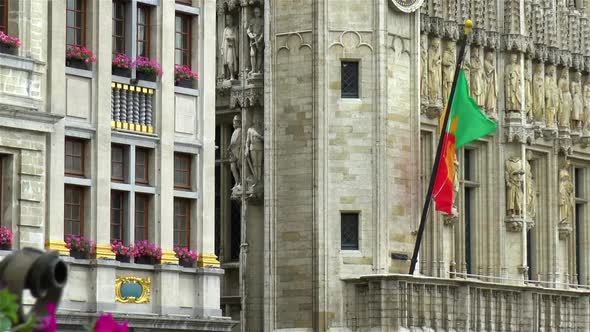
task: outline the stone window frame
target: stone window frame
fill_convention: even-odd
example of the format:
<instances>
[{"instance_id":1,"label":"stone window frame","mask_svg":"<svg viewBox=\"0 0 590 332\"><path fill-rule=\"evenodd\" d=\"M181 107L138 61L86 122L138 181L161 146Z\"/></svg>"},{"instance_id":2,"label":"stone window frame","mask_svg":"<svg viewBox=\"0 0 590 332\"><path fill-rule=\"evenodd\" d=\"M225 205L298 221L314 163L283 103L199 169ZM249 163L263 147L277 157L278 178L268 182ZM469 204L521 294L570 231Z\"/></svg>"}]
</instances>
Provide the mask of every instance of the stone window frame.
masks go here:
<instances>
[{"instance_id":1,"label":"stone window frame","mask_svg":"<svg viewBox=\"0 0 590 332\"><path fill-rule=\"evenodd\" d=\"M111 143L124 146L125 174L128 181L124 182L111 181L111 191L115 190L123 192L125 196L125 210L123 219L124 227L126 231L122 242L126 244L131 244L135 242L135 234L136 196L148 197L146 210L148 211L147 216L148 220L147 225L147 240L155 243L155 237L153 223L155 223L156 195L156 186L152 183L136 183L135 178L135 158L137 149L145 149L148 153L147 158L149 166L155 163L156 144L154 142L141 140L129 140L123 137L114 137ZM153 174L149 174L147 178L154 179ZM154 168L148 166L150 171L153 172Z\"/></svg>"},{"instance_id":2,"label":"stone window frame","mask_svg":"<svg viewBox=\"0 0 590 332\"><path fill-rule=\"evenodd\" d=\"M361 99L361 77L362 67L360 59L350 59L344 58L340 60L340 81L341 85L340 98L343 99ZM356 64L356 91L353 93L348 93L344 91L344 86L343 84L345 72L344 71L345 64L352 64Z\"/></svg>"},{"instance_id":3,"label":"stone window frame","mask_svg":"<svg viewBox=\"0 0 590 332\"><path fill-rule=\"evenodd\" d=\"M361 211L355 210L340 210L340 250L348 252L353 251L361 251L361 246L362 222L361 215L362 215ZM342 218L346 215L356 215L356 245L344 244L342 236L344 218Z\"/></svg>"},{"instance_id":4,"label":"stone window frame","mask_svg":"<svg viewBox=\"0 0 590 332\"><path fill-rule=\"evenodd\" d=\"M64 153L64 174L67 176L86 177L86 166L88 163L86 162L87 154L87 149L86 147L88 143L86 139L70 136L65 136ZM81 150L80 156L79 156L81 164L81 170L72 169L68 169L66 165L68 164L65 161L69 156L74 157L79 157L76 155L68 155L68 142L76 143L80 144Z\"/></svg>"}]
</instances>

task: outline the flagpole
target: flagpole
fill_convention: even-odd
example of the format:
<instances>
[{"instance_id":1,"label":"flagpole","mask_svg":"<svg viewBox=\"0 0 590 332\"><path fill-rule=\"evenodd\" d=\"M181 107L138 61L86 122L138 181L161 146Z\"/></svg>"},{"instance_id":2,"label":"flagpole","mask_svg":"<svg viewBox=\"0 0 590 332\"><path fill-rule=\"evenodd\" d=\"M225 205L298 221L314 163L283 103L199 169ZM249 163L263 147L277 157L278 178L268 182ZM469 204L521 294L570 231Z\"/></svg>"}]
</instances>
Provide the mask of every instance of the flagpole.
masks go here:
<instances>
[{"instance_id":1,"label":"flagpole","mask_svg":"<svg viewBox=\"0 0 590 332\"><path fill-rule=\"evenodd\" d=\"M410 267L409 274L413 276L415 269L419 251L426 223L432 196L433 189L437 172L439 167L444 138L445 136L453 99L455 92L457 82L464 56L467 42L467 38L472 26L472 20L466 20L464 34L461 40L461 46L454 74L454 77L448 101L440 134L435 160L433 166L428 189L425 199L418 231Z\"/></svg>"}]
</instances>

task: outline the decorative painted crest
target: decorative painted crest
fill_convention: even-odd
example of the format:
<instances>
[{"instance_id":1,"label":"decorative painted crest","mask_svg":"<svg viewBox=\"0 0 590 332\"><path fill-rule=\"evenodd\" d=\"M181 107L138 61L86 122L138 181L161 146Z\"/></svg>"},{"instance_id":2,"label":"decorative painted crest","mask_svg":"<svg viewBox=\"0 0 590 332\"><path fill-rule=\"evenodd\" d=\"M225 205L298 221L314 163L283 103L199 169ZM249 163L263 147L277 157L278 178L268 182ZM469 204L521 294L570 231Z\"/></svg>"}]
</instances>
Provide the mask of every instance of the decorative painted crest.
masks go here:
<instances>
[{"instance_id":1,"label":"decorative painted crest","mask_svg":"<svg viewBox=\"0 0 590 332\"><path fill-rule=\"evenodd\" d=\"M115 298L117 302L128 303L137 303L137 304L150 302L150 292L151 280L149 277L145 278L129 276L121 276L116 278L115 293Z\"/></svg>"},{"instance_id":2,"label":"decorative painted crest","mask_svg":"<svg viewBox=\"0 0 590 332\"><path fill-rule=\"evenodd\" d=\"M423 1L424 0L391 0L391 2L390 3L394 5L394 7L403 12L408 13L414 12L416 10L422 5Z\"/></svg>"}]
</instances>

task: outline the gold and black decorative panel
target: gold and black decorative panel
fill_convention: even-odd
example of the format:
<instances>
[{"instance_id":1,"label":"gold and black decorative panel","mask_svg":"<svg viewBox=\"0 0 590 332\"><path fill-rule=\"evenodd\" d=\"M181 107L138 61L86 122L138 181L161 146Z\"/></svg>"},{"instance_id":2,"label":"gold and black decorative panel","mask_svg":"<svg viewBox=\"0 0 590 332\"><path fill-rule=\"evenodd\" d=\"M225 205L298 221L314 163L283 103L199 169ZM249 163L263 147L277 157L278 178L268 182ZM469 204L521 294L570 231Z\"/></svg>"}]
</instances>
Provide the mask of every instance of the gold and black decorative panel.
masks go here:
<instances>
[{"instance_id":1,"label":"gold and black decorative panel","mask_svg":"<svg viewBox=\"0 0 590 332\"><path fill-rule=\"evenodd\" d=\"M419 8L423 2L423 0L390 0L390 3L394 5L394 7L403 12L404 12L408 13L413 12Z\"/></svg>"},{"instance_id":2,"label":"gold and black decorative panel","mask_svg":"<svg viewBox=\"0 0 590 332\"><path fill-rule=\"evenodd\" d=\"M139 304L144 303L150 303L150 294L151 280L149 277L145 278L129 276L121 276L116 278L115 298L117 302L126 303L135 303Z\"/></svg>"}]
</instances>

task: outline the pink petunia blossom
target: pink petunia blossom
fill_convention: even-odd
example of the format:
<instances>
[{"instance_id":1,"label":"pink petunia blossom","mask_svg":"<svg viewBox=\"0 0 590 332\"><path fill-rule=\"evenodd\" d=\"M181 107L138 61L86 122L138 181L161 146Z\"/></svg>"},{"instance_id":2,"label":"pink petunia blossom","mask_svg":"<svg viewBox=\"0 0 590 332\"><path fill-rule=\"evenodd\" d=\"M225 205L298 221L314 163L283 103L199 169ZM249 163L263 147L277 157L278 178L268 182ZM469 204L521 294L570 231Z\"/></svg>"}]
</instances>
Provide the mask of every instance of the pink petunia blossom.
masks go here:
<instances>
[{"instance_id":1,"label":"pink petunia blossom","mask_svg":"<svg viewBox=\"0 0 590 332\"><path fill-rule=\"evenodd\" d=\"M46 306L47 312L48 310L48 315L44 317L40 320L40 326L35 328L35 332L54 332L57 330L56 313L56 304L54 303L47 303Z\"/></svg>"},{"instance_id":2,"label":"pink petunia blossom","mask_svg":"<svg viewBox=\"0 0 590 332\"><path fill-rule=\"evenodd\" d=\"M94 332L128 332L127 321L124 321L120 324L112 318L112 314L109 313L105 314L101 314L94 326Z\"/></svg>"}]
</instances>

